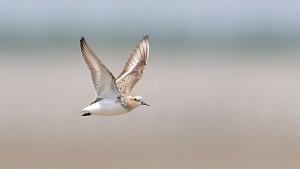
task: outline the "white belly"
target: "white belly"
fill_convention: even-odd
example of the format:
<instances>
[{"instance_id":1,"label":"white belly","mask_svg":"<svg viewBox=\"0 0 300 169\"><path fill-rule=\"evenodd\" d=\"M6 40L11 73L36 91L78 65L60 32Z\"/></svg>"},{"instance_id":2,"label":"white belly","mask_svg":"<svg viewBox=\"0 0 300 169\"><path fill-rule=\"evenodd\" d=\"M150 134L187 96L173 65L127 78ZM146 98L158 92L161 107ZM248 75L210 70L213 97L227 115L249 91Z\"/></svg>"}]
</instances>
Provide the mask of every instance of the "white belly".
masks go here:
<instances>
[{"instance_id":1,"label":"white belly","mask_svg":"<svg viewBox=\"0 0 300 169\"><path fill-rule=\"evenodd\" d=\"M103 99L93 104L88 106L81 110L84 112L88 112L94 115L99 115L108 116L117 115L129 112L119 103L114 102L116 101L105 99Z\"/></svg>"}]
</instances>

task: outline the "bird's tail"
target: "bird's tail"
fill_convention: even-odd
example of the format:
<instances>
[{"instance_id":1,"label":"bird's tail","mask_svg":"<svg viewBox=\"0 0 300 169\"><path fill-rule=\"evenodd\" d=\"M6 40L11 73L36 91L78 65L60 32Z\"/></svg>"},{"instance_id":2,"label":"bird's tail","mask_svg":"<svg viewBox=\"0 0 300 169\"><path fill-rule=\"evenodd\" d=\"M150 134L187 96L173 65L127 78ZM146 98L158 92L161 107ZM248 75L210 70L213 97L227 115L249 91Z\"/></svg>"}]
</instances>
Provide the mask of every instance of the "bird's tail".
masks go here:
<instances>
[{"instance_id":1,"label":"bird's tail","mask_svg":"<svg viewBox=\"0 0 300 169\"><path fill-rule=\"evenodd\" d=\"M91 113L85 110L79 110L81 111L77 111L76 113L81 115L82 116L90 116L91 114Z\"/></svg>"}]
</instances>

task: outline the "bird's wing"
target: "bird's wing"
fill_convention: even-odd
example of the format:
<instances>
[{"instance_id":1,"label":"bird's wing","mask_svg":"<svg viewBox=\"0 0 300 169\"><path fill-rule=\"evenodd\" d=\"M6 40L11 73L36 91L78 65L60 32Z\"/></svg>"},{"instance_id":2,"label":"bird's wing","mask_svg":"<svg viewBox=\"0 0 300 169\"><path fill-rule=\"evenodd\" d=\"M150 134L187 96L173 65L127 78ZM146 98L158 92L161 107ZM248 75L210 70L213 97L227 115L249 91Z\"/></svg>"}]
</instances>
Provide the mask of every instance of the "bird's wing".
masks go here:
<instances>
[{"instance_id":1,"label":"bird's wing","mask_svg":"<svg viewBox=\"0 0 300 169\"><path fill-rule=\"evenodd\" d=\"M123 70L116 80L117 86L119 91L122 95L131 94L132 90L132 89L137 82L138 82L142 75L145 68L146 67L149 54L149 40L147 34L139 43L132 53L131 54L128 60L125 65Z\"/></svg>"},{"instance_id":2,"label":"bird's wing","mask_svg":"<svg viewBox=\"0 0 300 169\"><path fill-rule=\"evenodd\" d=\"M91 76L94 86L96 94L96 99L103 98L114 98L119 96L120 95L116 85L115 78L113 75L106 67L97 57L91 49L90 49L85 40L83 36L80 41L80 44L82 55L90 71Z\"/></svg>"}]
</instances>

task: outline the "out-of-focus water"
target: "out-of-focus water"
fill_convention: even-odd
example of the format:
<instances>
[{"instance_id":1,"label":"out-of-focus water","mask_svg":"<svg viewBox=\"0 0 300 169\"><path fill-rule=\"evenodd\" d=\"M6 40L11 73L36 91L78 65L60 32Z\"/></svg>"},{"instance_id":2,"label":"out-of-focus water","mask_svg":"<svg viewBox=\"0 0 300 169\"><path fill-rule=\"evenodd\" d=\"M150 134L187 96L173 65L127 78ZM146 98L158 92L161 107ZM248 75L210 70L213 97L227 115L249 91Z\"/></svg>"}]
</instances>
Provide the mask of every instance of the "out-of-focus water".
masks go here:
<instances>
[{"instance_id":1,"label":"out-of-focus water","mask_svg":"<svg viewBox=\"0 0 300 169\"><path fill-rule=\"evenodd\" d=\"M299 144L300 112L299 100L300 96L299 81L300 63L297 51L291 52L256 53L246 52L227 53L215 52L207 53L183 51L173 52L160 51L153 48L150 54L149 64L142 79L135 88L135 92L143 97L150 107L140 107L130 113L111 117L94 116L90 117L81 117L74 113L92 100L94 96L93 89L88 70L81 57L79 51L69 52L33 52L29 54L16 52L12 54L3 52L7 59L0 63L0 75L1 79L0 98L1 107L0 118L0 168L58 168L155 168L201 168L256 169L265 168L280 169L284 168L295 169L299 167L300 148ZM96 52L111 71L117 76L127 58L126 51L94 48Z\"/></svg>"}]
</instances>

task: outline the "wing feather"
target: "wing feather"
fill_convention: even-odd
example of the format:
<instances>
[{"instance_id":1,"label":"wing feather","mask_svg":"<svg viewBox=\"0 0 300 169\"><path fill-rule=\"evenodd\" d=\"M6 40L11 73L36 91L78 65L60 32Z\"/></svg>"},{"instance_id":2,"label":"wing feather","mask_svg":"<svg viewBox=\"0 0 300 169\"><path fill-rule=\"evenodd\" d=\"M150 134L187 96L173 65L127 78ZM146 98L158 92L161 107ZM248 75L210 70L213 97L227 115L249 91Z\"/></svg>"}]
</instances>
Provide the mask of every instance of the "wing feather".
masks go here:
<instances>
[{"instance_id":1,"label":"wing feather","mask_svg":"<svg viewBox=\"0 0 300 169\"><path fill-rule=\"evenodd\" d=\"M97 57L91 49L90 49L85 40L83 36L80 41L80 44L82 55L90 71L91 76L95 90L96 94L96 99L103 98L119 97L119 93L116 85L115 78L113 75L106 67Z\"/></svg>"},{"instance_id":2,"label":"wing feather","mask_svg":"<svg viewBox=\"0 0 300 169\"><path fill-rule=\"evenodd\" d=\"M149 53L149 39L147 35L139 42L139 43L131 54L125 65L123 70L119 76L117 77L116 81L119 92L124 95L131 94L132 90L134 86L140 79L147 64Z\"/></svg>"}]
</instances>

